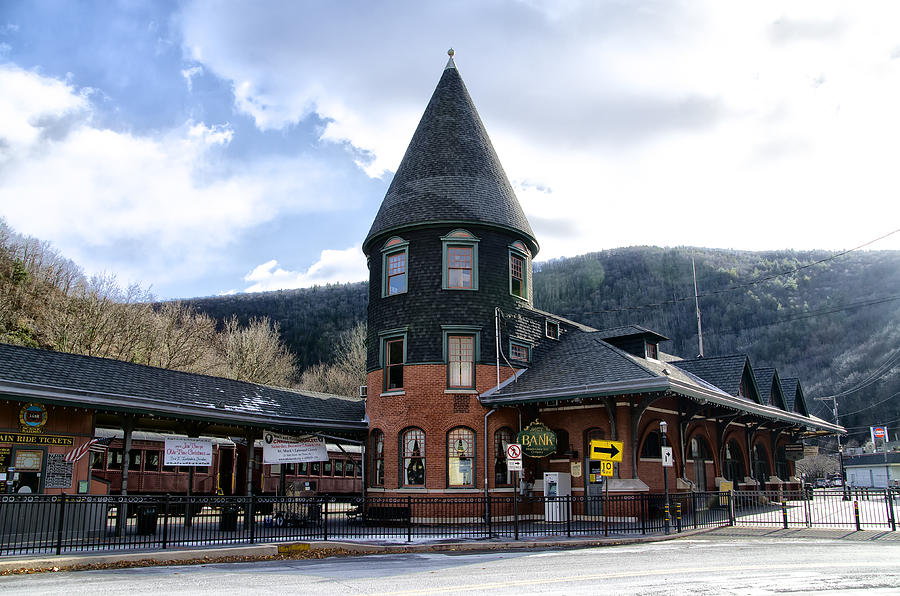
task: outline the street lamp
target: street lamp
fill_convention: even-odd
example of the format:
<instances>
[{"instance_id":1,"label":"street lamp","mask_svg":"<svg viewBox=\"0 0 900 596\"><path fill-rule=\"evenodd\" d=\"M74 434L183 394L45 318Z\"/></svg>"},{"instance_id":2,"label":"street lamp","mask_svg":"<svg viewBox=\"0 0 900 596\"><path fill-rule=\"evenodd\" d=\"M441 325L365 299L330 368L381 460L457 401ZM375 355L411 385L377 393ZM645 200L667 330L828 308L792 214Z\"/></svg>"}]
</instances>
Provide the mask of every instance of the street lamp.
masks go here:
<instances>
[{"instance_id":1,"label":"street lamp","mask_svg":"<svg viewBox=\"0 0 900 596\"><path fill-rule=\"evenodd\" d=\"M667 536L670 532L670 507L669 500L668 477L668 472L664 460L662 463L663 467L665 498L665 516L664 521L665 533ZM668 446L666 431L667 431L667 421L661 420L659 426L661 435L662 447L664 448Z\"/></svg>"}]
</instances>

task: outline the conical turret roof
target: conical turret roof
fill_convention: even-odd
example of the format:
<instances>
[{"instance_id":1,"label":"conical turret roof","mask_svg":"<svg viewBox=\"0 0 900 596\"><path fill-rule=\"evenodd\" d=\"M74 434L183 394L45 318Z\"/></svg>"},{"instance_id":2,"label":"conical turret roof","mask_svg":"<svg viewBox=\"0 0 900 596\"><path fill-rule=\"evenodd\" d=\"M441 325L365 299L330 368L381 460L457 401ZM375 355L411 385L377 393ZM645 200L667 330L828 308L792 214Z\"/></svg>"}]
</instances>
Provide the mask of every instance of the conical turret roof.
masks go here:
<instances>
[{"instance_id":1,"label":"conical turret roof","mask_svg":"<svg viewBox=\"0 0 900 596\"><path fill-rule=\"evenodd\" d=\"M421 119L363 245L363 252L370 253L369 243L377 237L406 227L439 223L475 223L495 226L519 232L528 239L535 254L538 249L538 243L508 180L454 62L451 57Z\"/></svg>"}]
</instances>

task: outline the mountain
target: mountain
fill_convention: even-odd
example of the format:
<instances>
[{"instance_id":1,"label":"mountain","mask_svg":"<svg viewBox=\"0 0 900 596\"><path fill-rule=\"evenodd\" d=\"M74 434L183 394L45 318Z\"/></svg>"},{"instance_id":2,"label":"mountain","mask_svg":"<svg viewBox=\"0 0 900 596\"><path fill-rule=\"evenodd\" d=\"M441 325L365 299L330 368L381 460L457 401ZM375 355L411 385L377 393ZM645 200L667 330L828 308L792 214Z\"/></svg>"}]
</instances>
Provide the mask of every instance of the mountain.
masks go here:
<instances>
[{"instance_id":1,"label":"mountain","mask_svg":"<svg viewBox=\"0 0 900 596\"><path fill-rule=\"evenodd\" d=\"M812 413L830 420L830 405L813 398L837 394L862 385L863 389L838 397L840 422L861 439L871 424L896 425L900 418L900 319L900 251L860 251L843 254L824 251L775 251L757 252L680 247L666 248L644 246L616 249L534 264L534 306L600 329L627 324L643 325L672 339L660 345L663 351L688 358L699 352L691 259L695 260L705 356L746 352L754 366L775 366L782 377L799 376ZM301 369L332 358L337 336L366 317L367 283L360 283L190 300L197 309L221 320L235 313L242 322L264 314L279 323L284 340L297 356Z\"/></svg>"}]
</instances>

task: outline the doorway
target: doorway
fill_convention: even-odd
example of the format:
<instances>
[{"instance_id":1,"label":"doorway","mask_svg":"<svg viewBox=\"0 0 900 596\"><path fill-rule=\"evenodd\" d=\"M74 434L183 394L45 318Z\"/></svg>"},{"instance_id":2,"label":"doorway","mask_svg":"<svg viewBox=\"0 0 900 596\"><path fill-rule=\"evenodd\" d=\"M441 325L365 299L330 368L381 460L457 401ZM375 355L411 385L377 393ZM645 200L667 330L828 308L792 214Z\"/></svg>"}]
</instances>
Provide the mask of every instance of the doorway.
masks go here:
<instances>
[{"instance_id":1,"label":"doorway","mask_svg":"<svg viewBox=\"0 0 900 596\"><path fill-rule=\"evenodd\" d=\"M13 483L12 493L40 493L42 486L42 475L45 450L32 448L16 448L12 455L12 459L14 471L12 475Z\"/></svg>"}]
</instances>

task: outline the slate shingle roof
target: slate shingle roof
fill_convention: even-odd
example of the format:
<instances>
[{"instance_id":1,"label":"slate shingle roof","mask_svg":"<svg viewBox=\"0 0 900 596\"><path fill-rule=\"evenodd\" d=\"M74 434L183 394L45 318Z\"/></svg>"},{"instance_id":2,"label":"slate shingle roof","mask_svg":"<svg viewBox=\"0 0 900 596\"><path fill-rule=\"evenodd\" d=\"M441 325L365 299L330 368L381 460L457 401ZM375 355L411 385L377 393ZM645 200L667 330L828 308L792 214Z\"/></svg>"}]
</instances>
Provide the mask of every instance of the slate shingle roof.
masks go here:
<instances>
[{"instance_id":1,"label":"slate shingle roof","mask_svg":"<svg viewBox=\"0 0 900 596\"><path fill-rule=\"evenodd\" d=\"M649 336L654 337L660 341L668 340L669 338L647 328L637 325L626 325L618 327L598 330L598 336L602 339L607 339L620 337L641 336Z\"/></svg>"},{"instance_id":2,"label":"slate shingle roof","mask_svg":"<svg viewBox=\"0 0 900 596\"><path fill-rule=\"evenodd\" d=\"M773 382L775 374L775 369L772 367L765 367L761 368L754 368L753 370L762 402L765 404L772 404L772 396Z\"/></svg>"},{"instance_id":3,"label":"slate shingle roof","mask_svg":"<svg viewBox=\"0 0 900 596\"><path fill-rule=\"evenodd\" d=\"M39 392L58 400L70 398L74 401L113 411L135 411L170 414L189 411L206 415L211 419L242 421L247 423L281 421L287 425L305 423L352 429L364 428L365 409L363 400L307 391L296 391L217 377L180 372L114 360L0 344L0 394L33 394Z\"/></svg>"},{"instance_id":4,"label":"slate shingle roof","mask_svg":"<svg viewBox=\"0 0 900 596\"><path fill-rule=\"evenodd\" d=\"M752 401L749 397L739 395L741 383L745 368L748 364L748 356L741 354L716 357L707 357L688 360L673 361L672 364L705 380L731 395Z\"/></svg>"},{"instance_id":5,"label":"slate shingle roof","mask_svg":"<svg viewBox=\"0 0 900 596\"><path fill-rule=\"evenodd\" d=\"M561 337L559 344L531 366L516 382L509 384L492 394L492 397L502 397L510 394L541 391L583 385L593 385L641 379L652 379L657 376L637 363L626 354L603 341L596 332L587 332L580 330L573 330Z\"/></svg>"},{"instance_id":6,"label":"slate shingle roof","mask_svg":"<svg viewBox=\"0 0 900 596\"><path fill-rule=\"evenodd\" d=\"M795 377L789 377L780 379L781 384L785 400L785 406L788 411L800 413L804 415L808 415L808 410L805 403L802 390L800 384L799 379Z\"/></svg>"},{"instance_id":7,"label":"slate shingle roof","mask_svg":"<svg viewBox=\"0 0 900 596\"><path fill-rule=\"evenodd\" d=\"M370 242L380 235L406 226L442 222L471 222L498 226L520 232L532 243L532 249L536 254L539 245L508 180L452 58L447 65L399 166L363 245L364 253L371 254Z\"/></svg>"}]
</instances>

